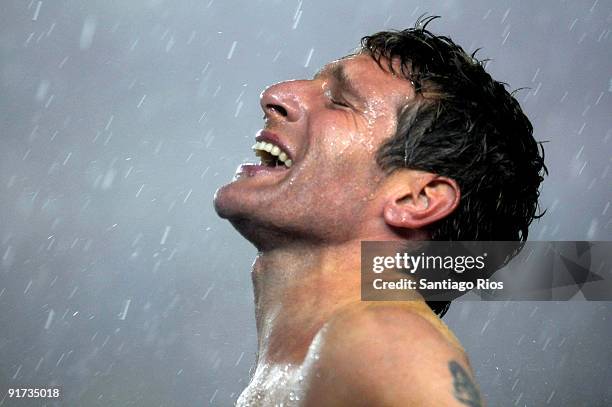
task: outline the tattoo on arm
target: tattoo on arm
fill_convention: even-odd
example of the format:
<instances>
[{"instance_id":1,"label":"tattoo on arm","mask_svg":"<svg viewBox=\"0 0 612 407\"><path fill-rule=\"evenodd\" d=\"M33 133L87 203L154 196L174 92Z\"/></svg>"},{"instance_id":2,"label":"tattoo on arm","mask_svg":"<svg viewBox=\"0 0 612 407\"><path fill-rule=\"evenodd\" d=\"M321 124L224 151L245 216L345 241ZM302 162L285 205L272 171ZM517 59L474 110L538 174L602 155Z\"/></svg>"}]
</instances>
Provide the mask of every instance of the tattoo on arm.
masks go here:
<instances>
[{"instance_id":1,"label":"tattoo on arm","mask_svg":"<svg viewBox=\"0 0 612 407\"><path fill-rule=\"evenodd\" d=\"M453 377L454 395L457 400L463 404L472 407L482 407L483 405L477 388L470 376L462 366L455 361L449 361L449 369Z\"/></svg>"}]
</instances>

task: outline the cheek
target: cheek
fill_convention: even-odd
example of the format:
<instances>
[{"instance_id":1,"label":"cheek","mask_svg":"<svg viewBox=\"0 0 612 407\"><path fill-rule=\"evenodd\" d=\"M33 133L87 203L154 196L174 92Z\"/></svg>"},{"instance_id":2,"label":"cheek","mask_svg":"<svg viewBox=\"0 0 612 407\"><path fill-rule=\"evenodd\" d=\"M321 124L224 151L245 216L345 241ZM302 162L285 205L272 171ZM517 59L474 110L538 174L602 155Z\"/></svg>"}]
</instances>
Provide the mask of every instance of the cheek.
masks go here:
<instances>
[{"instance_id":1,"label":"cheek","mask_svg":"<svg viewBox=\"0 0 612 407\"><path fill-rule=\"evenodd\" d=\"M380 124L376 124L368 118L363 116L359 116L345 112L336 112L336 114L331 116L320 122L319 129L313 129L312 134L318 135L313 140L321 149L326 156L330 157L334 157L336 162L363 161L367 155L374 156L379 143L376 139L377 134L381 134ZM383 127L382 131L386 131L387 127Z\"/></svg>"},{"instance_id":2,"label":"cheek","mask_svg":"<svg viewBox=\"0 0 612 407\"><path fill-rule=\"evenodd\" d=\"M313 129L311 133L315 135L313 141L320 149L323 155L328 157L341 158L350 153L351 147L358 143L361 136L361 131L354 121L349 118L347 114L340 112L334 112L334 115L329 115L326 119L321 121L317 129Z\"/></svg>"},{"instance_id":3,"label":"cheek","mask_svg":"<svg viewBox=\"0 0 612 407\"><path fill-rule=\"evenodd\" d=\"M397 130L397 115L391 110L389 110L388 103L380 99L375 98L368 103L365 110L365 116L367 120L367 128L370 136L368 143L368 149L375 154L383 143L389 138L393 136Z\"/></svg>"},{"instance_id":4,"label":"cheek","mask_svg":"<svg viewBox=\"0 0 612 407\"><path fill-rule=\"evenodd\" d=\"M391 135L395 128L395 124L388 113L383 111L374 103L366 115L359 116L345 112L339 111L320 112L318 119L309 130L310 142L308 157L309 174L315 174L319 190L323 187L346 193L348 188L356 193L362 194L368 193L384 175L376 162L376 154L383 141Z\"/></svg>"},{"instance_id":5,"label":"cheek","mask_svg":"<svg viewBox=\"0 0 612 407\"><path fill-rule=\"evenodd\" d=\"M378 166L375 162L374 156L365 149L357 145L353 144L341 153L334 156L334 159L326 160L326 164L318 169L318 189L321 195L325 195L332 201L338 204L351 205L356 202L366 200L372 194L381 178L379 172ZM333 153L332 150L327 153Z\"/></svg>"}]
</instances>

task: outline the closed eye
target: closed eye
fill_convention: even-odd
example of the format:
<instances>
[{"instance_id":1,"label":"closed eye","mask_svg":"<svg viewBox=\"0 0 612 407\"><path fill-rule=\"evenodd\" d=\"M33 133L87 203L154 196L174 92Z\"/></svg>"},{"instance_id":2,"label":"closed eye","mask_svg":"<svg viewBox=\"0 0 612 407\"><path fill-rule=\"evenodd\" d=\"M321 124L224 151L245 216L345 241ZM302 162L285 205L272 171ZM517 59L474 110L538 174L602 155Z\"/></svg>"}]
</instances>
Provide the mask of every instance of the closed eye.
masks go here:
<instances>
[{"instance_id":1,"label":"closed eye","mask_svg":"<svg viewBox=\"0 0 612 407\"><path fill-rule=\"evenodd\" d=\"M344 107L350 108L351 106L344 102L333 99L331 99L331 102L336 105Z\"/></svg>"},{"instance_id":2,"label":"closed eye","mask_svg":"<svg viewBox=\"0 0 612 407\"><path fill-rule=\"evenodd\" d=\"M328 100L334 105L346 108L350 108L351 106L342 100L339 99L333 94L331 89L327 89L324 93Z\"/></svg>"}]
</instances>

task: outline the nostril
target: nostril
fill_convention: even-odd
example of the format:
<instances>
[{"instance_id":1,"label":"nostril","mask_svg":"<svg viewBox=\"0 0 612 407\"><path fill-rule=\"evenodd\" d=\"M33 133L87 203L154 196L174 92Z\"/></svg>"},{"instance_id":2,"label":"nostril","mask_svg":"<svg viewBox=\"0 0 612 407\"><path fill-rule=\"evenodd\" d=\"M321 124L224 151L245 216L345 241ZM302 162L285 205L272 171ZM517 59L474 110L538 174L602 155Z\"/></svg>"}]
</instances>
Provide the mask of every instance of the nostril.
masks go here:
<instances>
[{"instance_id":1,"label":"nostril","mask_svg":"<svg viewBox=\"0 0 612 407\"><path fill-rule=\"evenodd\" d=\"M266 108L270 110L275 111L279 114L284 117L287 117L288 113L286 109L283 107L279 105L275 104L268 104L267 103Z\"/></svg>"}]
</instances>

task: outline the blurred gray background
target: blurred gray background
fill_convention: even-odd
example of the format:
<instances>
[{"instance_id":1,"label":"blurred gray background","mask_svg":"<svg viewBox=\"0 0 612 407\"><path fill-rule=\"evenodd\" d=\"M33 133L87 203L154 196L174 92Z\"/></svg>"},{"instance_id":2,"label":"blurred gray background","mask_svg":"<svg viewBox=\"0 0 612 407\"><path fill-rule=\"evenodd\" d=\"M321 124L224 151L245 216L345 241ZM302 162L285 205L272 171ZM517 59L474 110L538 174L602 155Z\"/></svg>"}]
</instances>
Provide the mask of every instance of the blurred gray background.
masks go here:
<instances>
[{"instance_id":1,"label":"blurred gray background","mask_svg":"<svg viewBox=\"0 0 612 407\"><path fill-rule=\"evenodd\" d=\"M611 0L564 1L282 1L190 0L72 1L3 0L0 4L0 390L19 385L61 385L64 392L63 402L46 405L95 406L159 406L232 405L248 380L256 343L249 269L255 251L229 225L215 217L211 202L216 187L230 179L237 165L253 156L250 151L255 132L263 125L257 99L264 86L285 79L311 76L322 64L352 51L362 36L385 28L405 28L424 12L444 16L429 26L434 32L450 35L470 51L482 46L479 57L492 59L488 67L495 77L521 90L518 97L533 122L537 140L547 140L546 157L550 172L541 199L549 213L531 229L532 240L612 240L612 172L612 4ZM612 404L612 305L603 302L529 303L465 302L453 305L445 319L465 345L486 398L491 406L603 406ZM0 399L0 405L42 405L5 399Z\"/></svg>"}]
</instances>

